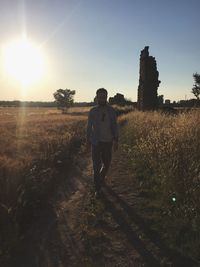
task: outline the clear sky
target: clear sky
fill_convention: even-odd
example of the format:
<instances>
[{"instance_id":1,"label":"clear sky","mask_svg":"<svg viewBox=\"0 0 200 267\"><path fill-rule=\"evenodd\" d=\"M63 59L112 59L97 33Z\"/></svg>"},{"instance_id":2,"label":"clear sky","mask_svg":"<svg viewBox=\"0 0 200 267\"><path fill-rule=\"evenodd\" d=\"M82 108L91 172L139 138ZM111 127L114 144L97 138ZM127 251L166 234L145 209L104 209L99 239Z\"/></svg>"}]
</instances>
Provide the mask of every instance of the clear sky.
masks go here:
<instances>
[{"instance_id":1,"label":"clear sky","mask_svg":"<svg viewBox=\"0 0 200 267\"><path fill-rule=\"evenodd\" d=\"M200 71L200 28L199 20L200 0L89 0L0 0L0 38L1 52L7 46L23 36L27 37L29 41L39 47L43 58L43 73L39 80L33 80L29 85L23 85L5 69L4 52L0 53L0 100L27 100L52 101L55 90L61 88L76 90L75 101L92 101L97 89L101 87L107 88L110 97L118 92L135 101L137 100L137 91L139 75L139 61L140 51L148 45L150 54L156 58L161 83L157 94L164 94L165 99L178 100L193 97L191 90L193 83L192 73Z\"/></svg>"}]
</instances>

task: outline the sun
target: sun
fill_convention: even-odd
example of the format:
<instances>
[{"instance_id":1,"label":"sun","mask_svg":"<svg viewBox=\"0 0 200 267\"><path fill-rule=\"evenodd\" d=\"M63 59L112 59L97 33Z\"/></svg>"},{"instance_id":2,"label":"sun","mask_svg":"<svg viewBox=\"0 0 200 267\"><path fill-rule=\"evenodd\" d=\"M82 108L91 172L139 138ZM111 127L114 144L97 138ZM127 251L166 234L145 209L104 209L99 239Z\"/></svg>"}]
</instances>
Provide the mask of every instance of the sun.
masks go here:
<instances>
[{"instance_id":1,"label":"sun","mask_svg":"<svg viewBox=\"0 0 200 267\"><path fill-rule=\"evenodd\" d=\"M44 70L44 66L43 57L41 52L39 48L27 40L19 40L21 41L16 41L9 44L4 47L4 50L3 55L4 53L5 66L7 73L20 82L24 85L30 84L40 79L42 76Z\"/></svg>"}]
</instances>

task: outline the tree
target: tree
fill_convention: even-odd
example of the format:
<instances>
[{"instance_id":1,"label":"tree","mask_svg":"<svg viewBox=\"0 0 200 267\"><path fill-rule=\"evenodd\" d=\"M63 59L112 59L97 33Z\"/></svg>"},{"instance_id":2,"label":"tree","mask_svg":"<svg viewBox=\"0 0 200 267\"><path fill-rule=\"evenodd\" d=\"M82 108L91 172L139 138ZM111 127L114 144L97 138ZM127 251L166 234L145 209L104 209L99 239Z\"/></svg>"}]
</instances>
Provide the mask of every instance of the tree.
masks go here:
<instances>
[{"instance_id":1,"label":"tree","mask_svg":"<svg viewBox=\"0 0 200 267\"><path fill-rule=\"evenodd\" d=\"M196 73L194 73L193 76L195 83L193 89L192 87L192 92L195 96L197 99L198 100L200 99L199 95L200 97L200 74Z\"/></svg>"},{"instance_id":2,"label":"tree","mask_svg":"<svg viewBox=\"0 0 200 267\"><path fill-rule=\"evenodd\" d=\"M74 101L73 96L74 98L75 92L75 90L65 89L59 89L52 95L54 95L55 101L57 104L57 108L63 110L63 112L67 110L69 107L73 105Z\"/></svg>"}]
</instances>

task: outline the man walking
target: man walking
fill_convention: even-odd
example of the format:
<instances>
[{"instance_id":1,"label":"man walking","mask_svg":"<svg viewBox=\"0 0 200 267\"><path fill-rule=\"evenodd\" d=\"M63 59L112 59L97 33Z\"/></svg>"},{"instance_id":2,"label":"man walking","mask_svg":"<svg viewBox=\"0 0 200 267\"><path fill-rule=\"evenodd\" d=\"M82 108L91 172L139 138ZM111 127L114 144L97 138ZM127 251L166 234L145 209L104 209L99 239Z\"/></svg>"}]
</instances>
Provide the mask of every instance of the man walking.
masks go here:
<instances>
[{"instance_id":1,"label":"man walking","mask_svg":"<svg viewBox=\"0 0 200 267\"><path fill-rule=\"evenodd\" d=\"M95 194L98 195L107 173L111 162L112 156L112 146L116 152L118 148L118 129L117 120L116 116L115 111L107 102L107 89L101 88L96 91L97 106L93 107L90 111L88 116L87 133L87 148L90 150L92 146L92 158L93 162L94 178Z\"/></svg>"}]
</instances>

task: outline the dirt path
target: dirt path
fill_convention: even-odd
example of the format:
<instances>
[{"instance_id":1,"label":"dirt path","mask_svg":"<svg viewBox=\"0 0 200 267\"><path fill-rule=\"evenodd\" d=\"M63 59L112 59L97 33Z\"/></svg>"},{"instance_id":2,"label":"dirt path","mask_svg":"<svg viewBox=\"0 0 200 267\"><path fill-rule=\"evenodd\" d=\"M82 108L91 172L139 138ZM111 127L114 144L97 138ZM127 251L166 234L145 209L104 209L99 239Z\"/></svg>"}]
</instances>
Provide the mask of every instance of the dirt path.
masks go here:
<instances>
[{"instance_id":1,"label":"dirt path","mask_svg":"<svg viewBox=\"0 0 200 267\"><path fill-rule=\"evenodd\" d=\"M126 155L120 147L118 152L114 153L112 164L103 189L102 195L98 200L94 195L92 173L92 163L90 157L79 159L76 170L72 172L60 188L57 201L48 207L42 217L30 232L29 239L29 247L24 249L25 251L23 261L16 267L71 267L75 266L80 267L111 266L132 266L136 267L147 266L194 266L177 253L167 248L158 234L154 232L138 213L137 206L140 198L135 187L135 179L129 168L128 160Z\"/></svg>"}]
</instances>

